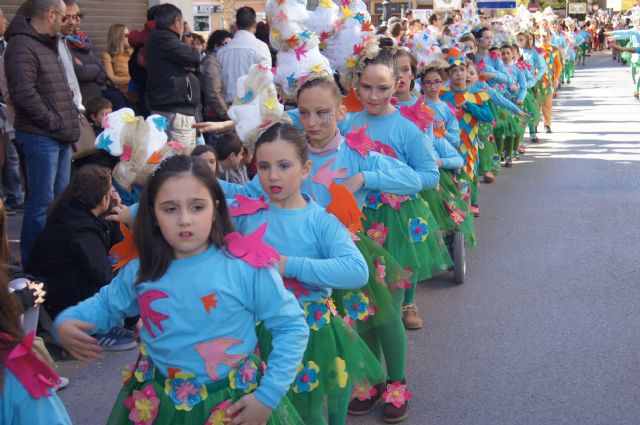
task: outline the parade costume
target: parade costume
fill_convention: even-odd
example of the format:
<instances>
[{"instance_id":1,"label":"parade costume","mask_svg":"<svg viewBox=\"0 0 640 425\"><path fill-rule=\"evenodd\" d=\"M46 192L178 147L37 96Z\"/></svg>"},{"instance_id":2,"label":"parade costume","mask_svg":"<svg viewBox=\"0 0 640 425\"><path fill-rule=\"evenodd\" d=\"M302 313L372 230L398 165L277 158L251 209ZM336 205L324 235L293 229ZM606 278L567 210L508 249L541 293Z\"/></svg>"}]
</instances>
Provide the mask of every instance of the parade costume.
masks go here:
<instances>
[{"instance_id":1,"label":"parade costume","mask_svg":"<svg viewBox=\"0 0 640 425\"><path fill-rule=\"evenodd\" d=\"M636 28L626 30L620 30L612 31L611 33L615 38L617 40L628 40L626 47L630 47L635 48L640 47L640 29ZM637 53L631 53L625 52L623 57L628 57L628 63L630 64L632 77L635 84L635 90L636 96L640 91L640 77L637 70L640 68L640 55Z\"/></svg>"},{"instance_id":2,"label":"parade costume","mask_svg":"<svg viewBox=\"0 0 640 425\"><path fill-rule=\"evenodd\" d=\"M331 298L332 288L346 290L357 290L367 282L368 274L366 262L353 243L349 233L342 223L323 208L306 197L307 205L301 209L282 209L263 199L236 197L236 202L230 209L236 229L242 234L254 232L267 224L263 240L288 258L284 272L285 287L295 295L306 314L310 333L309 341L296 378L288 396L307 425L324 424L324 403L328 405L330 424L344 424L353 386L367 383L374 385L383 382L384 376L380 362L376 359L362 339L338 315ZM346 304L356 316L368 314L368 304L359 290L351 293L352 301ZM258 344L261 354L268 355L271 351L271 333L260 327Z\"/></svg>"},{"instance_id":3,"label":"parade costume","mask_svg":"<svg viewBox=\"0 0 640 425\"><path fill-rule=\"evenodd\" d=\"M534 85L529 88L529 96L525 98L525 111L533 117L528 120L530 139L533 141L537 140L537 127L541 117L540 108L544 100L544 95L542 87L542 79L548 70L546 62L544 58L537 50L533 49L521 49L523 58L530 67L530 71L534 79Z\"/></svg>"},{"instance_id":4,"label":"parade costume","mask_svg":"<svg viewBox=\"0 0 640 425\"><path fill-rule=\"evenodd\" d=\"M473 87L463 90L454 90L449 86L445 86L440 94L440 98L454 109L460 109L463 104L466 108L458 119L460 131L461 146L459 152L465 163L463 169L468 178L471 200L471 205L477 205L478 189L477 169L478 165L478 125L480 121L489 123L493 121L493 115L488 104L489 96L487 92L477 88Z\"/></svg>"},{"instance_id":5,"label":"parade costume","mask_svg":"<svg viewBox=\"0 0 640 425\"><path fill-rule=\"evenodd\" d=\"M35 333L33 332L26 336L9 351L0 352L2 367L1 374L2 387L0 393L0 423L8 425L36 424L71 425L71 421L61 401L55 392L56 385L60 383L60 379L52 368L34 353L33 344ZM13 340L12 336L6 333L0 333L0 340L4 347Z\"/></svg>"},{"instance_id":6,"label":"parade costume","mask_svg":"<svg viewBox=\"0 0 640 425\"><path fill-rule=\"evenodd\" d=\"M547 66L547 70L542 79L542 87L544 95L544 101L542 105L543 119L545 127L550 127L552 122L553 98L555 94L558 80L559 81L562 70L562 65L559 54L558 49L549 44L541 46L539 52L543 55Z\"/></svg>"},{"instance_id":7,"label":"parade costume","mask_svg":"<svg viewBox=\"0 0 640 425\"><path fill-rule=\"evenodd\" d=\"M124 371L124 384L107 423L111 425L152 423L163 424L222 423L229 419L224 410L244 395L253 392L258 400L273 410L269 424L303 423L292 406L284 396L294 378L303 353L308 332L303 313L294 297L285 290L281 279L274 269L254 266L257 258L271 258L265 265L277 258L277 253L254 235L249 246L237 233L228 234L226 248L220 249L213 247L191 257L173 260L164 275L155 281L136 284L140 260L134 259L121 269L116 278L92 297L62 312L54 323L55 332L66 319L75 319L95 324L91 332L102 333L122 323L125 317L140 316L142 322L140 354L136 363ZM255 329L255 320L261 320L274 336L274 350L265 371L261 362L253 353L257 340ZM243 260L235 258L232 252L243 253Z\"/></svg>"}]
</instances>

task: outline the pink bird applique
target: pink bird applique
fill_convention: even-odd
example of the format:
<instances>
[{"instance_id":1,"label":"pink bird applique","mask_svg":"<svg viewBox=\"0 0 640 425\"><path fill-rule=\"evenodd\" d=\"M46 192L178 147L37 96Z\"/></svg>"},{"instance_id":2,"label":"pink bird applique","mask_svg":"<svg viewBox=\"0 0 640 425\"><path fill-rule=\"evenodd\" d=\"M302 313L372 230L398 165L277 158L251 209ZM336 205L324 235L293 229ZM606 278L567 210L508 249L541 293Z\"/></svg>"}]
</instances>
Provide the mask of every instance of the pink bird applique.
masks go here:
<instances>
[{"instance_id":1,"label":"pink bird applique","mask_svg":"<svg viewBox=\"0 0 640 425\"><path fill-rule=\"evenodd\" d=\"M150 304L157 299L165 299L170 297L165 292L158 290L151 290L141 294L138 298L138 300L140 315L143 325L152 338L155 338L155 334L151 326L152 323L160 332L164 332L164 330L161 322L169 318L170 317L153 309Z\"/></svg>"},{"instance_id":2,"label":"pink bird applique","mask_svg":"<svg viewBox=\"0 0 640 425\"><path fill-rule=\"evenodd\" d=\"M4 352L0 358L2 364L13 373L32 398L39 399L42 397L50 397L52 394L49 390L53 388L60 383L60 379L55 372L50 366L38 357L32 349L35 333L31 332L9 352ZM14 340L8 333L0 333L0 344L10 343Z\"/></svg>"},{"instance_id":3,"label":"pink bird applique","mask_svg":"<svg viewBox=\"0 0 640 425\"><path fill-rule=\"evenodd\" d=\"M366 133L367 128L368 130L368 125L363 125L365 126L359 128L354 126L352 131L349 132L345 137L347 145L358 152L363 157L369 154L369 152L375 147L375 143Z\"/></svg>"},{"instance_id":4,"label":"pink bird applique","mask_svg":"<svg viewBox=\"0 0 640 425\"><path fill-rule=\"evenodd\" d=\"M277 262L280 258L279 253L272 247L262 240L267 228L267 223L264 223L253 233L243 236L237 232L229 233L224 237L227 249L230 254L255 267L268 267Z\"/></svg>"},{"instance_id":5,"label":"pink bird applique","mask_svg":"<svg viewBox=\"0 0 640 425\"><path fill-rule=\"evenodd\" d=\"M294 293L294 296L298 299L303 295L310 295L310 291L296 279L292 278L283 278L285 288Z\"/></svg>"},{"instance_id":6,"label":"pink bird applique","mask_svg":"<svg viewBox=\"0 0 640 425\"><path fill-rule=\"evenodd\" d=\"M227 354L226 351L231 347L242 343L244 341L232 338L223 337L207 342L203 342L196 345L195 349L205 362L205 368L209 377L217 382L220 378L217 372L218 365L225 365L232 368L236 366L238 362L245 358L246 354Z\"/></svg>"},{"instance_id":7,"label":"pink bird applique","mask_svg":"<svg viewBox=\"0 0 640 425\"><path fill-rule=\"evenodd\" d=\"M328 189L335 179L344 178L349 176L344 172L348 168L341 168L334 170L330 169L335 161L335 157L319 168L316 173L312 178L312 182L321 184Z\"/></svg>"},{"instance_id":8,"label":"pink bird applique","mask_svg":"<svg viewBox=\"0 0 640 425\"><path fill-rule=\"evenodd\" d=\"M422 96L411 106L401 106L400 111L401 115L413 122L420 130L424 132L429 126L432 122L434 117L432 113L430 113L428 109L424 103L424 97Z\"/></svg>"},{"instance_id":9,"label":"pink bird applique","mask_svg":"<svg viewBox=\"0 0 640 425\"><path fill-rule=\"evenodd\" d=\"M263 209L269 209L269 207L265 200L264 195L257 199L250 198L245 196L236 194L234 197L236 201L237 205L230 208L230 214L232 217L236 217L244 215L251 215Z\"/></svg>"},{"instance_id":10,"label":"pink bird applique","mask_svg":"<svg viewBox=\"0 0 640 425\"><path fill-rule=\"evenodd\" d=\"M301 57L306 57L306 53L308 52L308 49L306 49L306 44L302 44L301 46L295 49L294 50L294 51L296 55L296 58L299 62Z\"/></svg>"}]
</instances>

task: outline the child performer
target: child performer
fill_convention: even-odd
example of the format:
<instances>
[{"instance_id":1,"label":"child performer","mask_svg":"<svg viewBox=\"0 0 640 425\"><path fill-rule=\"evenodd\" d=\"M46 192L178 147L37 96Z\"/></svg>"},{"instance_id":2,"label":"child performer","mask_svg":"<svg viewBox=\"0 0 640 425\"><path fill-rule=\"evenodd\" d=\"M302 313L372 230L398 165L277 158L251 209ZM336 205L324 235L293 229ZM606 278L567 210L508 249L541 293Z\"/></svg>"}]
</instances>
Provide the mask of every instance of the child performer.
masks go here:
<instances>
[{"instance_id":1,"label":"child performer","mask_svg":"<svg viewBox=\"0 0 640 425\"><path fill-rule=\"evenodd\" d=\"M71 421L62 403L55 392L56 385L61 381L52 368L37 355L33 348L34 338L34 333L25 336L20 321L21 312L14 298L9 294L8 279L3 270L0 275L0 423L5 425L40 424L63 425L71 425Z\"/></svg>"},{"instance_id":2,"label":"child performer","mask_svg":"<svg viewBox=\"0 0 640 425\"><path fill-rule=\"evenodd\" d=\"M294 297L285 290L277 271L266 266L278 255L255 235L243 237L233 231L224 196L212 172L204 161L194 157L174 156L160 164L144 187L135 221L135 245L141 256L125 266L114 280L93 297L60 313L54 324L55 334L73 356L84 361L95 360L101 354L95 340L87 333L104 332L128 316L140 315L144 327L141 331L141 353L113 408L108 424L124 424L133 421L167 425L201 423L261 424L302 423L292 406L283 398L294 378L305 348L309 330L302 312ZM273 335L273 349L266 372L260 368L261 361L252 354L256 344L255 324L259 319Z\"/></svg>"},{"instance_id":3,"label":"child performer","mask_svg":"<svg viewBox=\"0 0 640 425\"><path fill-rule=\"evenodd\" d=\"M467 88L466 82L467 60L464 54L457 48L451 48L447 54L446 59L449 67L447 72L450 78L450 85L443 88L440 95L441 99L455 109L460 109L464 112L459 119L461 146L459 151L465 162L463 169L468 177L470 188L471 211L475 216L479 216L478 197L478 183L476 170L478 165L478 121L491 122L494 118L488 105L489 95L484 91L473 87Z\"/></svg>"},{"instance_id":4,"label":"child performer","mask_svg":"<svg viewBox=\"0 0 640 425\"><path fill-rule=\"evenodd\" d=\"M439 178L439 174L431 140L423 132L425 128L418 116L412 116L411 111L407 114L411 119L407 119L392 105L391 100L398 81L398 69L395 54L389 50L380 48L377 40L372 40L363 49L350 72L342 76L346 86L355 88L355 92L364 110L349 114L340 126L341 132L353 147L364 153L375 150L394 157L413 168L420 177L423 190L435 187ZM446 268L446 264L438 264L438 259L430 258L428 238L432 237L426 219L428 207L422 198L415 195L398 197L384 192L372 191L367 195L364 211L370 231L378 231L387 235L381 239L383 245L403 267L410 268L412 273L410 291L414 291L419 280L432 275L434 267ZM400 422L408 416L408 395L405 395L406 387L404 363L395 370L387 369L388 376L387 393L398 394L396 398L385 397L383 419L388 422ZM366 414L381 400L379 394L367 399L354 399L349 408L351 414ZM403 290L398 290L394 295L394 300L401 303L404 297ZM405 357L406 347L398 347L400 359Z\"/></svg>"},{"instance_id":5,"label":"child performer","mask_svg":"<svg viewBox=\"0 0 640 425\"><path fill-rule=\"evenodd\" d=\"M231 214L238 230L243 234L255 232L267 223L264 239L280 253L279 270L288 289L293 292L306 313L310 332L309 342L289 397L307 425L325 425L325 401L329 412L329 425L345 425L352 387L357 383L380 384L384 379L381 364L354 330L338 316L331 298L332 289L354 290L364 286L368 278L367 263L352 241L348 230L338 219L301 192L301 185L311 171L304 134L290 124L276 123L259 136L255 148L259 181L268 197L268 201L237 196L236 205L231 207ZM270 336L268 332L260 332L259 342L260 352L265 355L270 352Z\"/></svg>"},{"instance_id":6,"label":"child performer","mask_svg":"<svg viewBox=\"0 0 640 425\"><path fill-rule=\"evenodd\" d=\"M536 143L540 140L537 136L537 127L540 120L540 106L544 100L544 96L541 82L548 70L546 62L543 56L536 50L532 41L532 34L523 31L516 34L516 39L524 60L529 66L535 82L533 87L529 88L530 100L525 99L525 109L528 114L532 115L532 118L528 120L529 133L531 142Z\"/></svg>"},{"instance_id":7,"label":"child performer","mask_svg":"<svg viewBox=\"0 0 640 425\"><path fill-rule=\"evenodd\" d=\"M545 133L552 133L551 129L553 106L553 99L555 96L557 83L559 80L562 69L562 63L559 57L558 50L550 42L551 36L548 29L542 29L540 33L542 54L543 54L547 65L547 70L542 79L542 86L544 94L544 101L542 105L543 117Z\"/></svg>"}]
</instances>

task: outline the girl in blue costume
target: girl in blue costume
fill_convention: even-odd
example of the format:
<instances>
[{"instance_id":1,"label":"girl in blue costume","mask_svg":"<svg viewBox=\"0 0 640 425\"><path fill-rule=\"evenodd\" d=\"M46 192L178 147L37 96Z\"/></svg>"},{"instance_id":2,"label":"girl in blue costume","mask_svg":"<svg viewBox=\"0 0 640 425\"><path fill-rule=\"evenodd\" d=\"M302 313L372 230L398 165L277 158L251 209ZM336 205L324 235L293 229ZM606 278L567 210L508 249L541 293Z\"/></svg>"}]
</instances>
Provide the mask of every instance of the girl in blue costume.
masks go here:
<instances>
[{"instance_id":1,"label":"girl in blue costume","mask_svg":"<svg viewBox=\"0 0 640 425\"><path fill-rule=\"evenodd\" d=\"M9 293L7 276L2 272L0 278L0 424L7 425L42 424L59 425L71 425L71 421L63 405L55 391L59 379L55 372L39 357L35 353L32 346L35 334L24 335L20 319L20 311L17 302Z\"/></svg>"},{"instance_id":2,"label":"girl in blue costume","mask_svg":"<svg viewBox=\"0 0 640 425\"><path fill-rule=\"evenodd\" d=\"M512 102L521 107L527 94L528 83L532 80L527 76L528 70L517 67L514 58L514 53L510 41L506 41L500 48L501 56L507 70L517 83L519 89L515 92L506 92L508 97ZM513 115L509 115L507 119L509 126L509 131L504 141L503 149L499 149L499 153L505 157L505 167L512 167L513 158L517 156L519 144L519 140L524 133L524 122L521 117Z\"/></svg>"},{"instance_id":3,"label":"girl in blue costume","mask_svg":"<svg viewBox=\"0 0 640 425\"><path fill-rule=\"evenodd\" d=\"M530 96L525 97L525 111L533 117L527 121L529 130L529 136L532 143L538 142L537 131L537 127L541 118L540 107L544 99L544 95L541 81L548 69L544 57L534 48L532 40L532 35L524 31L517 34L516 38L523 60L527 63L534 80L534 85L528 89Z\"/></svg>"},{"instance_id":4,"label":"girl in blue costume","mask_svg":"<svg viewBox=\"0 0 640 425\"><path fill-rule=\"evenodd\" d=\"M351 239L350 233L338 219L301 192L301 184L311 171L304 134L290 124L278 123L265 131L257 140L255 149L258 178L269 200L248 198L236 195L236 202L230 211L237 229L242 233L256 232L266 226L265 241L280 253L278 268L288 290L293 292L306 313L310 336L306 351L289 395L290 399L307 425L325 425L324 405L326 401L329 415L329 424L345 425L352 387L356 384L380 384L384 379L381 364L354 330L338 316L331 298L332 289L354 290L364 286L368 278L367 264ZM267 355L271 350L271 339L268 332L260 332L259 341L260 352ZM353 303L358 313L366 314L366 305L359 299Z\"/></svg>"},{"instance_id":5,"label":"girl in blue costume","mask_svg":"<svg viewBox=\"0 0 640 425\"><path fill-rule=\"evenodd\" d=\"M464 54L458 48L451 48L447 54L446 60L449 67L447 72L450 78L450 84L442 89L440 95L441 99L455 109L461 109L463 113L458 119L460 130L461 146L459 151L464 161L463 169L468 179L470 193L471 211L475 216L479 216L480 212L478 205L478 180L477 176L478 158L478 122L493 122L493 115L488 104L489 96L485 91L472 87L468 88L466 84L467 60Z\"/></svg>"},{"instance_id":6,"label":"girl in blue costume","mask_svg":"<svg viewBox=\"0 0 640 425\"><path fill-rule=\"evenodd\" d=\"M358 57L356 65L348 75L344 75L345 83L349 88L353 87L364 110L348 114L340 125L341 134L345 134L349 144L363 154L375 151L394 157L412 168L420 175L422 190L436 187L439 177L435 154L431 141L427 140L417 116L408 119L390 103L398 80L398 72L395 54L386 49L381 49L377 40L371 40ZM434 264L433 259L427 257L430 252L428 238L432 236L426 220L428 206L417 193L409 196L397 196L376 190L369 193L366 198L364 213L367 219L368 231L379 232L381 243L402 266L411 269L410 288L414 288L420 278L432 275ZM387 370L389 380L382 419L389 422L399 422L408 416L408 398L403 367L395 371ZM380 399L379 393L368 399L354 399L350 406L350 414L364 414L373 409ZM402 302L404 295L401 288L394 296L394 301ZM440 268L445 269L448 264L440 264Z\"/></svg>"},{"instance_id":7,"label":"girl in blue costume","mask_svg":"<svg viewBox=\"0 0 640 425\"><path fill-rule=\"evenodd\" d=\"M419 113L427 114L426 120L431 120L424 130L428 137L424 140L428 143L432 143L439 167L441 167L443 157L460 160L460 164L457 168L462 167L462 160L457 153L446 141L438 140L434 137L434 112L430 110L424 105L423 98L418 99L412 92L415 86L415 78L417 71L417 60L411 53L404 49L399 49L396 53L398 68L398 84L394 95L399 100L396 106L402 113L422 109ZM425 218L433 236L428 240L430 251L429 257L438 265L446 264L450 266L453 264L443 237L443 229L441 224L443 220L449 221L449 214L445 211L442 197L436 187L421 192L422 197L429 207ZM405 291L403 306L403 321L405 328L414 330L422 328L423 322L418 313L418 309L414 301L416 288L412 286L411 290ZM434 274L438 274L444 271L433 268ZM448 146L451 150L445 150Z\"/></svg>"},{"instance_id":8,"label":"girl in blue costume","mask_svg":"<svg viewBox=\"0 0 640 425\"><path fill-rule=\"evenodd\" d=\"M439 95L445 80L446 75L444 63L440 66L435 65L424 70L420 73L421 85L427 107L434 113L434 123L433 121L436 151L439 157L440 177L438 188L427 191L425 197L429 203L443 231L451 231L458 230L463 232L468 246L475 246L476 240L474 225L474 218L470 211L468 193L459 182L458 177L464 162L456 149L460 146L459 126L457 119L449 106L440 100ZM440 196L439 200L435 195L436 189Z\"/></svg>"},{"instance_id":9,"label":"girl in blue costume","mask_svg":"<svg viewBox=\"0 0 640 425\"><path fill-rule=\"evenodd\" d=\"M242 236L234 232L222 191L211 171L202 159L175 155L161 163L144 187L135 221L135 246L140 254L123 268L115 279L94 296L62 312L54 323L55 335L73 356L84 361L96 360L100 354L99 346L88 333L101 333L122 322L124 318L139 315L142 322L140 356L133 366L113 408L108 424L152 423L157 424L268 424L303 423L284 395L293 381L304 351L309 331L303 313L294 297L285 290L277 270L268 266L277 260L277 252L261 241L259 235ZM255 323L260 319L273 336L273 349L265 371L259 358L252 354L257 342Z\"/></svg>"},{"instance_id":10,"label":"girl in blue costume","mask_svg":"<svg viewBox=\"0 0 640 425\"><path fill-rule=\"evenodd\" d=\"M371 190L384 191L401 197L418 192L422 187L420 177L412 168L390 156L375 152L364 153L352 140L346 140L340 133L336 123L345 117L345 110L339 90L333 79L328 77L310 78L299 89L297 95L298 109L289 112L290 117L300 128L305 130L312 167L310 174L302 184L302 192L308 194L321 206L328 207L334 197L330 189L333 183L338 183L352 191L360 208L364 205L366 196ZM381 361L383 352L388 379L403 379L406 360L406 337L400 316L400 310L407 278L405 272L382 246L386 234L376 229L370 229L367 233L360 231L355 232L356 245L367 261L369 272L369 281L362 291L365 298L360 300L357 291L333 291L339 311L349 321L355 321L361 336ZM372 399L370 411L386 390L385 384L373 386L360 384L355 387L354 395L363 401ZM240 194L256 197L265 194L257 178L248 184L241 186L221 182L227 194ZM352 307L354 300L365 301L357 304L362 308L356 309ZM359 411L362 415L367 411Z\"/></svg>"},{"instance_id":11,"label":"girl in blue costume","mask_svg":"<svg viewBox=\"0 0 640 425\"><path fill-rule=\"evenodd\" d=\"M640 55L635 53L635 48L640 47L640 16L637 15L632 18L633 27L626 30L617 30L604 33L607 36L612 36L617 40L628 40L630 45L626 46L631 48L634 50L628 50L616 48L614 49L630 53L629 57L631 66L632 75L635 85L634 97L638 98L640 90L640 76L637 71L640 66Z\"/></svg>"}]
</instances>

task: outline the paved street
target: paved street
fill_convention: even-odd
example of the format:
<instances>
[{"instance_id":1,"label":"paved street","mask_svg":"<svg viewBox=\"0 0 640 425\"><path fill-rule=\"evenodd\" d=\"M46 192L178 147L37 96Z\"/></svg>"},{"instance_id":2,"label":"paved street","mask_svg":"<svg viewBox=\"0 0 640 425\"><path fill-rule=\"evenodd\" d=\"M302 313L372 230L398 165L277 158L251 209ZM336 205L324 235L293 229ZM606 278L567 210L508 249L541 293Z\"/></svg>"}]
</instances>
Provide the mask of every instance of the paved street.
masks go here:
<instances>
[{"instance_id":1,"label":"paved street","mask_svg":"<svg viewBox=\"0 0 640 425\"><path fill-rule=\"evenodd\" d=\"M591 56L588 66L579 68L572 84L564 87L558 96L552 135L541 134L544 143L529 147L526 157L512 168L504 170L493 185L481 185L480 199L481 217L477 225L479 248L469 253L467 283L456 287L448 278L423 283L416 296L425 319L425 328L409 334L408 380L414 395L408 425L507 425L581 424L636 425L640 420L640 287L638 255L640 251L640 104L631 95L633 86L628 69L611 60L608 53ZM136 356L134 352L107 354L100 363L88 366L72 361L61 362L58 372L71 378L70 386L59 393L76 425L104 424L120 385L120 370ZM379 423L380 409L366 418L349 418L349 425Z\"/></svg>"}]
</instances>

